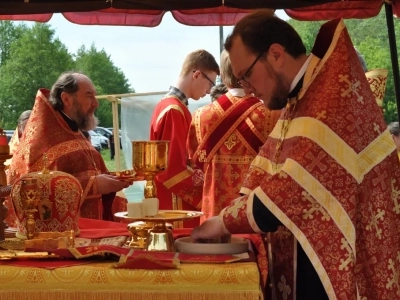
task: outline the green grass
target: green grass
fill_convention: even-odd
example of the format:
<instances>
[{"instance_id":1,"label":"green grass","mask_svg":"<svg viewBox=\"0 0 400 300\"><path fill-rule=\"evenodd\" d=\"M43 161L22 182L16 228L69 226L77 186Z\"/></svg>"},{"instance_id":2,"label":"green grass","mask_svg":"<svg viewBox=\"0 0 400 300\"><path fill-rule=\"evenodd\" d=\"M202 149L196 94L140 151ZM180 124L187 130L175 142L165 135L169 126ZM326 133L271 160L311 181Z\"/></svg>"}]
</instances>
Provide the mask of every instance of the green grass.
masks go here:
<instances>
[{"instance_id":1,"label":"green grass","mask_svg":"<svg viewBox=\"0 0 400 300\"><path fill-rule=\"evenodd\" d=\"M115 160L111 160L110 157L110 150L108 149L103 149L101 152L101 156L102 156L107 168L108 168L109 171L116 171L116 165ZM126 165L125 161L124 156L121 149L120 156L120 162L121 170L126 169Z\"/></svg>"}]
</instances>

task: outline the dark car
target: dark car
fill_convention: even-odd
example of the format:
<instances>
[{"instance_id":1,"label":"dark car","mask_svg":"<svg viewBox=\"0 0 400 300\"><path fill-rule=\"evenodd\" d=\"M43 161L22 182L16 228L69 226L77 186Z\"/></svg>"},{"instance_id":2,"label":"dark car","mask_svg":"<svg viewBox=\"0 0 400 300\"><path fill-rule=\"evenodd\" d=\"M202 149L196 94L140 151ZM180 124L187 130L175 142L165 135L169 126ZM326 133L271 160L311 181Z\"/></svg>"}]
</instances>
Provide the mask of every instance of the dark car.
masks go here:
<instances>
[{"instance_id":1,"label":"dark car","mask_svg":"<svg viewBox=\"0 0 400 300\"><path fill-rule=\"evenodd\" d=\"M7 142L9 142L11 139L15 131L16 130L4 130L4 131L6 134L7 138Z\"/></svg>"}]
</instances>

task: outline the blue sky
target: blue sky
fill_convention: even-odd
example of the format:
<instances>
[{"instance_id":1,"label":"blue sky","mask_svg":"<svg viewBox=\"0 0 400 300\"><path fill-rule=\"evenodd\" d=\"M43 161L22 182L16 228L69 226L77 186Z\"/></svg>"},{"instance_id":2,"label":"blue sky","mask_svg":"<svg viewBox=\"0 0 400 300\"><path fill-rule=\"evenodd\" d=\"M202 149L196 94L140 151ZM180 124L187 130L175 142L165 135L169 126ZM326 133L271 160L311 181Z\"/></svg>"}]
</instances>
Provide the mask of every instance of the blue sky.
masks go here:
<instances>
[{"instance_id":1,"label":"blue sky","mask_svg":"<svg viewBox=\"0 0 400 300\"><path fill-rule=\"evenodd\" d=\"M139 93L163 91L167 90L170 84L174 84L179 72L184 58L189 52L199 49L205 49L211 53L219 60L219 28L215 26L186 26L175 21L170 13L166 13L160 25L154 28L118 26L93 26L77 25L69 22L61 14L54 14L49 23L56 32L56 36L63 42L72 54L82 45L90 47L93 42L97 49L104 49L110 56L115 65L123 71L133 88ZM232 27L224 27L224 37L231 32ZM288 18L284 12L279 11L277 15L284 19Z\"/></svg>"}]
</instances>

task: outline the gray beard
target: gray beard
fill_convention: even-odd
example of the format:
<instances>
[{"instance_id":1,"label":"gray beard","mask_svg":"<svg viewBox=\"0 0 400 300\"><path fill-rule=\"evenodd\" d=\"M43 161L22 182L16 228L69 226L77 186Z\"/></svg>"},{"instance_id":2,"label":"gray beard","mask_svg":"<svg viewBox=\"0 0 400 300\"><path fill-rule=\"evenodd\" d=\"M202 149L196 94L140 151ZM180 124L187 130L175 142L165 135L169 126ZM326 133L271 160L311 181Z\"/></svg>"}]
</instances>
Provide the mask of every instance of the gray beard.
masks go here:
<instances>
[{"instance_id":1,"label":"gray beard","mask_svg":"<svg viewBox=\"0 0 400 300\"><path fill-rule=\"evenodd\" d=\"M74 117L73 115L74 120L77 124L79 130L83 131L87 131L92 130L98 126L99 122L98 118L93 115L95 114L83 114L81 106L75 96L73 99Z\"/></svg>"},{"instance_id":2,"label":"gray beard","mask_svg":"<svg viewBox=\"0 0 400 300\"><path fill-rule=\"evenodd\" d=\"M78 120L76 120L79 130L83 131L87 131L95 129L99 123L99 121L97 117L93 115L88 115L90 116L77 116L78 118Z\"/></svg>"}]
</instances>

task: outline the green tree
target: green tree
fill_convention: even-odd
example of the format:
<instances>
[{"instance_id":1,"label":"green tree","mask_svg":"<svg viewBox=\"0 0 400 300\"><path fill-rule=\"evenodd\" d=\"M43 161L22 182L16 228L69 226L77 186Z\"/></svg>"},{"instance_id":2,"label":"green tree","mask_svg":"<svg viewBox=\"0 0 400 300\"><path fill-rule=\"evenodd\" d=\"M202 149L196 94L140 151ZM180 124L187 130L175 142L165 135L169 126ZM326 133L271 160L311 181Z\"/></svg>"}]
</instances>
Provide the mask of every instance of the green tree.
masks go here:
<instances>
[{"instance_id":1,"label":"green tree","mask_svg":"<svg viewBox=\"0 0 400 300\"><path fill-rule=\"evenodd\" d=\"M359 20L354 19L345 21L354 44L363 55L367 64L368 70L377 69L388 69L388 78L383 105L385 111L384 116L387 123L398 120L397 111L397 106L395 98L392 66L389 46L388 41L388 34L385 11L383 8L377 17ZM400 24L395 21L395 28L396 36L399 37L400 31Z\"/></svg>"},{"instance_id":2,"label":"green tree","mask_svg":"<svg viewBox=\"0 0 400 300\"><path fill-rule=\"evenodd\" d=\"M5 62L10 56L10 47L12 43L13 42L18 39L27 28L25 25L20 25L16 26L13 22L9 21L0 21L0 65L3 65Z\"/></svg>"},{"instance_id":3,"label":"green tree","mask_svg":"<svg viewBox=\"0 0 400 300\"><path fill-rule=\"evenodd\" d=\"M375 17L366 19L353 19L345 20L345 22L354 45L361 53L364 57L369 70L376 69L388 69L389 73L383 106L385 110L384 116L387 123L398 120L397 112L397 108L394 91L394 86L390 53L388 42L388 37L385 12L383 8L380 13ZM309 22L290 20L289 22L299 33L303 40L308 51L310 51L314 42L320 26L324 22ZM400 23L395 21L395 28L396 36L400 38Z\"/></svg>"},{"instance_id":4,"label":"green tree","mask_svg":"<svg viewBox=\"0 0 400 300\"><path fill-rule=\"evenodd\" d=\"M299 34L305 46L308 53L311 52L313 45L314 45L315 39L321 26L324 22L320 21L299 21L292 19L287 22L290 24L294 27Z\"/></svg>"},{"instance_id":5,"label":"green tree","mask_svg":"<svg viewBox=\"0 0 400 300\"><path fill-rule=\"evenodd\" d=\"M49 25L37 23L32 27L24 30L20 37L10 44L10 58L0 68L0 110L8 114L1 114L2 123L5 128L14 128L17 123L17 118L22 111L32 108L37 90L40 88L50 88L61 73L72 68L73 64L73 60L66 47L54 36L55 32Z\"/></svg>"},{"instance_id":6,"label":"green tree","mask_svg":"<svg viewBox=\"0 0 400 300\"><path fill-rule=\"evenodd\" d=\"M76 55L76 69L86 74L93 82L96 88L98 95L121 94L134 92L123 72L119 68L115 66L111 58L104 49L98 51L93 43L90 48L86 50L85 46L81 46ZM113 127L111 109L111 103L106 100L100 100L100 105L96 113L97 117L99 118L101 126L106 127Z\"/></svg>"}]
</instances>

